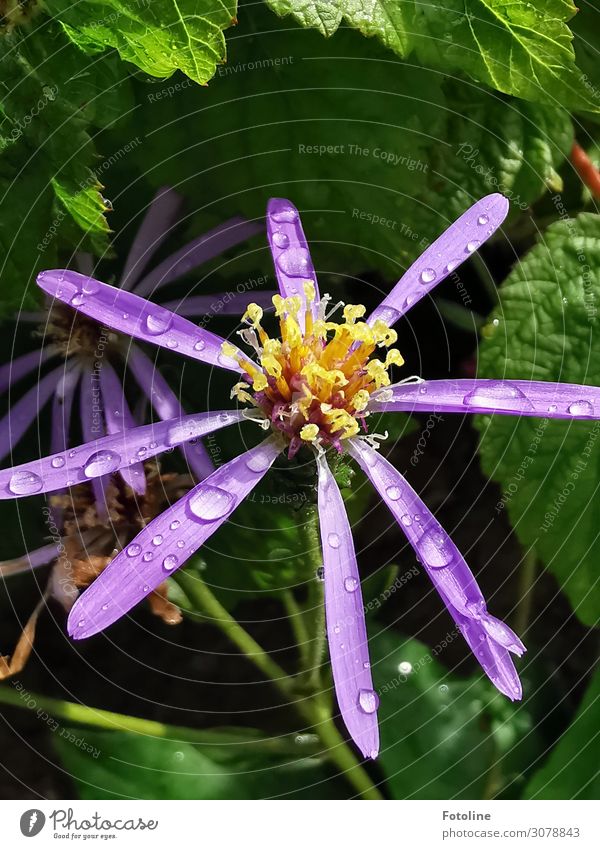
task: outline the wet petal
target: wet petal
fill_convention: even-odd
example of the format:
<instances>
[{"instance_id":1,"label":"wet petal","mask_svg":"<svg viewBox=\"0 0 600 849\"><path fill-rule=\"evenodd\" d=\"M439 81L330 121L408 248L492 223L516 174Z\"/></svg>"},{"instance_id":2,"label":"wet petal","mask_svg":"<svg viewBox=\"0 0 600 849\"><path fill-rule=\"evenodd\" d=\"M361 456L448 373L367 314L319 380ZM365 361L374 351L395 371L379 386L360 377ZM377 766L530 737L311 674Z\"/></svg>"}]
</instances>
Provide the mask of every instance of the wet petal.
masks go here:
<instances>
[{"instance_id":1,"label":"wet petal","mask_svg":"<svg viewBox=\"0 0 600 849\"><path fill-rule=\"evenodd\" d=\"M507 214L509 207L508 201L503 195L496 193L480 199L447 228L441 236L429 246L405 273L389 294L370 316L368 320L371 324L378 318L391 325L441 282L460 265L489 238L502 223Z\"/></svg>"},{"instance_id":2,"label":"wet petal","mask_svg":"<svg viewBox=\"0 0 600 849\"><path fill-rule=\"evenodd\" d=\"M119 433L126 429L131 429L135 427L136 423L124 397L124 389L110 363L104 362L100 371L100 387L103 401L106 430L108 434ZM143 495L146 490L146 478L143 464L141 461L120 469L119 473L126 484L138 495Z\"/></svg>"},{"instance_id":3,"label":"wet petal","mask_svg":"<svg viewBox=\"0 0 600 849\"><path fill-rule=\"evenodd\" d=\"M273 309L272 297L278 292L267 290L261 290L253 292L249 290L241 293L226 292L210 295L185 297L169 301L161 305L183 317L200 316L216 317L222 315L235 315L241 317L250 303L256 303L265 310Z\"/></svg>"},{"instance_id":4,"label":"wet petal","mask_svg":"<svg viewBox=\"0 0 600 849\"><path fill-rule=\"evenodd\" d=\"M82 432L83 437L86 443L91 443L105 434L105 427L101 394L98 374L94 373L91 364L89 369L84 370L81 378L80 391L80 413ZM89 477L93 491L97 515L103 520L108 519L108 507L106 497L106 485L110 479L108 474ZM109 472L113 469L105 468L104 472ZM63 457L66 452L62 452Z\"/></svg>"},{"instance_id":5,"label":"wet petal","mask_svg":"<svg viewBox=\"0 0 600 849\"><path fill-rule=\"evenodd\" d=\"M373 688L370 666L362 595L351 529L340 492L324 456L318 458L318 505L324 568L324 581L327 633L335 689L340 712L350 735L365 757L376 758L379 747L379 737L377 717L378 698Z\"/></svg>"},{"instance_id":6,"label":"wet petal","mask_svg":"<svg viewBox=\"0 0 600 849\"><path fill-rule=\"evenodd\" d=\"M150 401L157 415L163 420L181 418L186 414L177 397L153 363L137 346L132 346L129 352L128 365L141 388ZM198 480L202 480L212 473L214 466L206 449L200 440L192 444L183 444L180 449Z\"/></svg>"},{"instance_id":7,"label":"wet petal","mask_svg":"<svg viewBox=\"0 0 600 849\"><path fill-rule=\"evenodd\" d=\"M600 388L575 384L519 380L465 379L461 380L448 379L393 385L380 392L380 400L374 395L368 409L375 411L437 412L460 413L495 413L565 419L600 419Z\"/></svg>"},{"instance_id":8,"label":"wet petal","mask_svg":"<svg viewBox=\"0 0 600 849\"><path fill-rule=\"evenodd\" d=\"M303 282L310 281L314 284L316 297L313 303L313 313L315 317L319 298L319 291L317 278L298 211L289 200L281 198L271 198L268 203L267 212L267 231L281 297L299 296L304 305L306 301ZM299 317L304 328L303 309Z\"/></svg>"},{"instance_id":9,"label":"wet petal","mask_svg":"<svg viewBox=\"0 0 600 849\"><path fill-rule=\"evenodd\" d=\"M181 212L183 205L183 197L167 185L157 191L143 219L134 239L127 257L119 285L123 289L131 289L140 277L148 263L160 246L169 235Z\"/></svg>"},{"instance_id":10,"label":"wet petal","mask_svg":"<svg viewBox=\"0 0 600 849\"><path fill-rule=\"evenodd\" d=\"M511 699L520 698L521 688L508 651L521 655L526 649L510 628L488 613L485 600L472 573L460 552L415 491L395 468L364 441L354 439L349 441L349 451L371 481L396 519L427 573L484 669L496 686Z\"/></svg>"},{"instance_id":11,"label":"wet petal","mask_svg":"<svg viewBox=\"0 0 600 849\"><path fill-rule=\"evenodd\" d=\"M224 340L220 337L196 326L191 322L131 292L124 291L72 271L59 269L41 272L37 278L38 285L49 295L71 306L79 312L119 332L177 352L203 362L237 372L242 371L237 362L222 353L221 347Z\"/></svg>"},{"instance_id":12,"label":"wet petal","mask_svg":"<svg viewBox=\"0 0 600 849\"><path fill-rule=\"evenodd\" d=\"M239 244L264 229L263 222L249 221L240 217L234 217L191 241L161 263L140 281L135 287L136 293L143 296L149 295L168 283L174 281L229 249Z\"/></svg>"},{"instance_id":13,"label":"wet petal","mask_svg":"<svg viewBox=\"0 0 600 849\"><path fill-rule=\"evenodd\" d=\"M109 565L77 601L70 615L68 623L69 634L76 639L88 637L102 630L122 616L154 590L189 558L225 521L267 472L282 448L281 440L273 435L259 445L217 469L213 474L144 528L138 535Z\"/></svg>"},{"instance_id":14,"label":"wet petal","mask_svg":"<svg viewBox=\"0 0 600 849\"><path fill-rule=\"evenodd\" d=\"M6 457L20 440L29 427L38 416L40 411L49 400L64 369L64 365L60 365L46 375L17 401L11 407L5 416L0 421L0 462Z\"/></svg>"},{"instance_id":15,"label":"wet petal","mask_svg":"<svg viewBox=\"0 0 600 849\"><path fill-rule=\"evenodd\" d=\"M140 426L124 432L103 437L69 450L0 471L0 499L23 497L52 491L84 482L154 456L169 449L227 426L244 420L243 411L222 411L189 415L182 418Z\"/></svg>"},{"instance_id":16,"label":"wet petal","mask_svg":"<svg viewBox=\"0 0 600 849\"><path fill-rule=\"evenodd\" d=\"M69 445L69 435L74 397L77 385L81 376L81 365L75 360L66 367L59 380L52 400L51 421L50 452L54 454L66 451ZM57 528L62 528L63 508L52 504L50 509L53 520Z\"/></svg>"},{"instance_id":17,"label":"wet petal","mask_svg":"<svg viewBox=\"0 0 600 849\"><path fill-rule=\"evenodd\" d=\"M40 350L36 350L15 358L0 367L0 393L5 392L9 386L19 381L19 380L39 367L47 360L57 354L57 349L49 345L44 347Z\"/></svg>"}]
</instances>

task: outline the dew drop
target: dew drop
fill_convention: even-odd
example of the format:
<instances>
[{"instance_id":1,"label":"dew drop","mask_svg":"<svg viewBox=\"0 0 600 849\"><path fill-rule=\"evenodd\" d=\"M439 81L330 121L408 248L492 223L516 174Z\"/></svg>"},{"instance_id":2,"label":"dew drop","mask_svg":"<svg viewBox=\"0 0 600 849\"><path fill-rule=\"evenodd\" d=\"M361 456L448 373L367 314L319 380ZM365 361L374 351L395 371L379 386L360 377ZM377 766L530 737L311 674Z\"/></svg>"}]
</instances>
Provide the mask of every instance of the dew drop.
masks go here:
<instances>
[{"instance_id":1,"label":"dew drop","mask_svg":"<svg viewBox=\"0 0 600 849\"><path fill-rule=\"evenodd\" d=\"M486 213L482 214L478 217L477 222L480 226L483 226L489 223L489 217Z\"/></svg>"},{"instance_id":2,"label":"dew drop","mask_svg":"<svg viewBox=\"0 0 600 849\"><path fill-rule=\"evenodd\" d=\"M363 668L366 669L370 669L371 665L369 661L365 661L364 663L363 661Z\"/></svg>"},{"instance_id":3,"label":"dew drop","mask_svg":"<svg viewBox=\"0 0 600 849\"><path fill-rule=\"evenodd\" d=\"M179 562L177 557L172 554L166 557L163 561L163 568L168 571L171 571L176 568Z\"/></svg>"},{"instance_id":4,"label":"dew drop","mask_svg":"<svg viewBox=\"0 0 600 849\"><path fill-rule=\"evenodd\" d=\"M95 477L113 472L117 469L121 460L120 456L115 452L108 450L103 450L95 453L90 456L84 466L84 473L88 478Z\"/></svg>"},{"instance_id":5,"label":"dew drop","mask_svg":"<svg viewBox=\"0 0 600 849\"><path fill-rule=\"evenodd\" d=\"M99 291L100 287L100 283L96 280L92 278L86 278L83 283L82 288L83 293L89 295L95 294Z\"/></svg>"},{"instance_id":6,"label":"dew drop","mask_svg":"<svg viewBox=\"0 0 600 849\"><path fill-rule=\"evenodd\" d=\"M42 489L43 485L41 477L35 473L28 471L18 471L11 476L8 487L11 492L16 495L29 495L38 492Z\"/></svg>"},{"instance_id":7,"label":"dew drop","mask_svg":"<svg viewBox=\"0 0 600 849\"><path fill-rule=\"evenodd\" d=\"M358 705L364 714L374 714L379 705L379 699L377 694L374 690L368 689L359 689Z\"/></svg>"},{"instance_id":8,"label":"dew drop","mask_svg":"<svg viewBox=\"0 0 600 849\"><path fill-rule=\"evenodd\" d=\"M298 214L294 208L290 207L278 211L271 214L271 218L274 222L279 223L291 223L297 220Z\"/></svg>"},{"instance_id":9,"label":"dew drop","mask_svg":"<svg viewBox=\"0 0 600 849\"><path fill-rule=\"evenodd\" d=\"M389 499L393 501L399 500L401 496L401 489L397 486L391 486L386 489L386 494Z\"/></svg>"},{"instance_id":10,"label":"dew drop","mask_svg":"<svg viewBox=\"0 0 600 849\"><path fill-rule=\"evenodd\" d=\"M282 252L277 259L277 264L281 271L288 276L293 277L308 277L310 270L310 257L307 249L302 247L290 247Z\"/></svg>"},{"instance_id":11,"label":"dew drop","mask_svg":"<svg viewBox=\"0 0 600 849\"><path fill-rule=\"evenodd\" d=\"M259 473L266 471L269 467L271 463L271 457L268 452L259 448L248 457L246 461L246 465L252 472Z\"/></svg>"},{"instance_id":12,"label":"dew drop","mask_svg":"<svg viewBox=\"0 0 600 849\"><path fill-rule=\"evenodd\" d=\"M412 524L412 520L409 514L405 514L401 516L401 520L402 524L406 527L408 527Z\"/></svg>"},{"instance_id":13,"label":"dew drop","mask_svg":"<svg viewBox=\"0 0 600 849\"><path fill-rule=\"evenodd\" d=\"M449 565L452 561L454 555L447 538L438 528L424 531L416 544L417 550L426 565L432 568L443 568Z\"/></svg>"},{"instance_id":14,"label":"dew drop","mask_svg":"<svg viewBox=\"0 0 600 849\"><path fill-rule=\"evenodd\" d=\"M104 612L105 611L109 609L109 603L106 603L101 606L101 608Z\"/></svg>"},{"instance_id":15,"label":"dew drop","mask_svg":"<svg viewBox=\"0 0 600 849\"><path fill-rule=\"evenodd\" d=\"M145 562L149 562L153 559L154 555L151 551L148 551L143 554L143 558L142 558Z\"/></svg>"},{"instance_id":16,"label":"dew drop","mask_svg":"<svg viewBox=\"0 0 600 849\"><path fill-rule=\"evenodd\" d=\"M154 336L160 335L164 333L170 328L174 316L169 312L165 310L158 310L155 312L150 313L146 316L145 325L147 333Z\"/></svg>"},{"instance_id":17,"label":"dew drop","mask_svg":"<svg viewBox=\"0 0 600 849\"><path fill-rule=\"evenodd\" d=\"M411 673L413 668L411 663L408 661L401 661L398 666L398 672L404 675L407 675Z\"/></svg>"},{"instance_id":18,"label":"dew drop","mask_svg":"<svg viewBox=\"0 0 600 849\"><path fill-rule=\"evenodd\" d=\"M173 520L170 524L170 526L169 526L171 530L176 530L180 525L180 521L178 520Z\"/></svg>"},{"instance_id":19,"label":"dew drop","mask_svg":"<svg viewBox=\"0 0 600 849\"><path fill-rule=\"evenodd\" d=\"M60 456L56 456L58 457L53 458L51 462L51 466L56 469L60 468L64 466L65 462L64 458Z\"/></svg>"},{"instance_id":20,"label":"dew drop","mask_svg":"<svg viewBox=\"0 0 600 849\"><path fill-rule=\"evenodd\" d=\"M74 307L78 307L83 305L85 301L85 297L83 293L78 292L70 299L70 305Z\"/></svg>"},{"instance_id":21,"label":"dew drop","mask_svg":"<svg viewBox=\"0 0 600 849\"><path fill-rule=\"evenodd\" d=\"M199 340L193 345L193 349L196 351L200 351L204 350L205 346L205 342L203 340Z\"/></svg>"},{"instance_id":22,"label":"dew drop","mask_svg":"<svg viewBox=\"0 0 600 849\"><path fill-rule=\"evenodd\" d=\"M339 634L341 630L339 624L336 624L333 628L334 635L335 634Z\"/></svg>"},{"instance_id":23,"label":"dew drop","mask_svg":"<svg viewBox=\"0 0 600 849\"><path fill-rule=\"evenodd\" d=\"M272 240L276 247L281 248L287 248L289 245L289 238L285 233L281 232L275 232L272 237Z\"/></svg>"},{"instance_id":24,"label":"dew drop","mask_svg":"<svg viewBox=\"0 0 600 849\"><path fill-rule=\"evenodd\" d=\"M140 459L144 457L147 452L147 447L143 446L137 451L137 455Z\"/></svg>"},{"instance_id":25,"label":"dew drop","mask_svg":"<svg viewBox=\"0 0 600 849\"><path fill-rule=\"evenodd\" d=\"M155 546L159 546L161 545L163 541L163 536L160 534L158 534L154 536L152 540L152 544Z\"/></svg>"},{"instance_id":26,"label":"dew drop","mask_svg":"<svg viewBox=\"0 0 600 849\"><path fill-rule=\"evenodd\" d=\"M179 549L183 548L185 544L183 540L178 540L176 544Z\"/></svg>"},{"instance_id":27,"label":"dew drop","mask_svg":"<svg viewBox=\"0 0 600 849\"><path fill-rule=\"evenodd\" d=\"M586 400L580 400L573 403L567 408L567 412L571 415L585 417L592 416L594 412L592 404Z\"/></svg>"},{"instance_id":28,"label":"dew drop","mask_svg":"<svg viewBox=\"0 0 600 849\"><path fill-rule=\"evenodd\" d=\"M386 325L391 326L396 323L401 316L400 311L388 305L384 305L378 310L377 317L380 318ZM409 306L414 300L414 296L409 303L409 298L406 299L406 306Z\"/></svg>"},{"instance_id":29,"label":"dew drop","mask_svg":"<svg viewBox=\"0 0 600 849\"><path fill-rule=\"evenodd\" d=\"M557 405L555 404L551 404L547 409L548 413L552 413L556 412L557 408Z\"/></svg>"},{"instance_id":30,"label":"dew drop","mask_svg":"<svg viewBox=\"0 0 600 849\"><path fill-rule=\"evenodd\" d=\"M460 264L462 260L454 259L447 263L446 268L446 272L451 272L455 270Z\"/></svg>"},{"instance_id":31,"label":"dew drop","mask_svg":"<svg viewBox=\"0 0 600 849\"><path fill-rule=\"evenodd\" d=\"M358 587L359 583L356 577L349 576L344 579L344 587L346 591L350 593L355 592Z\"/></svg>"},{"instance_id":32,"label":"dew drop","mask_svg":"<svg viewBox=\"0 0 600 849\"><path fill-rule=\"evenodd\" d=\"M497 409L518 412L533 410L534 406L531 402L517 386L505 381L492 381L478 386L464 397L463 401L466 406L478 407L488 410Z\"/></svg>"},{"instance_id":33,"label":"dew drop","mask_svg":"<svg viewBox=\"0 0 600 849\"><path fill-rule=\"evenodd\" d=\"M220 519L228 515L234 509L236 502L236 498L228 492L218 487L207 485L203 485L189 497L189 509L198 520L210 522Z\"/></svg>"},{"instance_id":34,"label":"dew drop","mask_svg":"<svg viewBox=\"0 0 600 849\"><path fill-rule=\"evenodd\" d=\"M178 347L178 343L175 339L171 338L170 337L167 341L167 347L170 349L174 349Z\"/></svg>"},{"instance_id":35,"label":"dew drop","mask_svg":"<svg viewBox=\"0 0 600 849\"><path fill-rule=\"evenodd\" d=\"M422 271L420 275L420 279L421 283L426 284L432 283L436 278L436 271L432 268L427 268Z\"/></svg>"},{"instance_id":36,"label":"dew drop","mask_svg":"<svg viewBox=\"0 0 600 849\"><path fill-rule=\"evenodd\" d=\"M473 253L480 245L481 244L479 240L472 240L467 243L466 248L466 252L469 253Z\"/></svg>"},{"instance_id":37,"label":"dew drop","mask_svg":"<svg viewBox=\"0 0 600 849\"><path fill-rule=\"evenodd\" d=\"M338 549L340 545L340 539L338 533L330 533L327 540L330 547L335 548L333 549Z\"/></svg>"},{"instance_id":38,"label":"dew drop","mask_svg":"<svg viewBox=\"0 0 600 849\"><path fill-rule=\"evenodd\" d=\"M83 619L82 619L78 621L77 626L78 628L82 628L85 624L85 620Z\"/></svg>"},{"instance_id":39,"label":"dew drop","mask_svg":"<svg viewBox=\"0 0 600 849\"><path fill-rule=\"evenodd\" d=\"M141 547L138 543L133 543L128 546L126 550L126 554L130 557L134 557L139 555L141 551Z\"/></svg>"}]
</instances>

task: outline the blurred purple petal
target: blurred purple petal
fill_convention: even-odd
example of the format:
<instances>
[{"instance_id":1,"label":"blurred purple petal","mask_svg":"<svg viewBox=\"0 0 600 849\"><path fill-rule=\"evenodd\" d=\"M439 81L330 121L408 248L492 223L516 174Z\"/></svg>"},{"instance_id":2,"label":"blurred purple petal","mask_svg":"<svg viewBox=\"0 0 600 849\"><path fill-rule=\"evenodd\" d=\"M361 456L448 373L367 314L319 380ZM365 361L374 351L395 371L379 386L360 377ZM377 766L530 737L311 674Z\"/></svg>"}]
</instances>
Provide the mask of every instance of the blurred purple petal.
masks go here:
<instances>
[{"instance_id":1,"label":"blurred purple petal","mask_svg":"<svg viewBox=\"0 0 600 849\"><path fill-rule=\"evenodd\" d=\"M328 642L337 701L346 727L352 738L365 757L376 758L379 747L379 737L377 717L378 698L373 688L370 666L362 594L351 530L342 497L324 456L318 457L318 505L324 568L324 585Z\"/></svg>"},{"instance_id":2,"label":"blurred purple petal","mask_svg":"<svg viewBox=\"0 0 600 849\"><path fill-rule=\"evenodd\" d=\"M198 327L191 322L131 292L124 291L72 271L59 269L41 272L37 278L37 283L47 294L71 306L79 312L127 336L135 337L206 363L237 372L242 370L236 361L222 354L221 347L224 339Z\"/></svg>"},{"instance_id":3,"label":"blurred purple petal","mask_svg":"<svg viewBox=\"0 0 600 849\"><path fill-rule=\"evenodd\" d=\"M444 231L440 237L428 247L405 273L392 290L370 316L368 321L371 325L376 319L381 319L392 326L396 321L465 261L489 238L502 223L506 216L509 208L508 201L503 195L496 193L482 198L474 204Z\"/></svg>"},{"instance_id":4,"label":"blurred purple petal","mask_svg":"<svg viewBox=\"0 0 600 849\"><path fill-rule=\"evenodd\" d=\"M66 451L69 445L68 438L72 413L72 409L75 391L81 375L81 365L76 361L68 364L57 383L52 401L51 422L50 453L54 454ZM63 508L53 505L51 509L52 518L57 528L62 528Z\"/></svg>"},{"instance_id":5,"label":"blurred purple petal","mask_svg":"<svg viewBox=\"0 0 600 849\"><path fill-rule=\"evenodd\" d=\"M115 434L127 429L135 428L136 424L124 396L124 389L113 368L108 362L103 362L100 371L100 387L102 395L106 428L107 434ZM140 461L119 470L119 474L127 485L138 495L144 495L146 491L146 478L143 463Z\"/></svg>"},{"instance_id":6,"label":"blurred purple petal","mask_svg":"<svg viewBox=\"0 0 600 849\"><path fill-rule=\"evenodd\" d=\"M115 472L124 467L149 458L183 443L244 420L243 411L218 411L190 415L177 419L145 425L116 434L105 436L67 451L32 461L0 471L0 499L23 497L59 489L88 481L101 475Z\"/></svg>"},{"instance_id":7,"label":"blurred purple petal","mask_svg":"<svg viewBox=\"0 0 600 849\"><path fill-rule=\"evenodd\" d=\"M28 551L21 557L0 562L0 577L5 578L11 575L22 573L49 563L61 554L61 546L56 541L46 545L32 551Z\"/></svg>"},{"instance_id":8,"label":"blurred purple petal","mask_svg":"<svg viewBox=\"0 0 600 849\"><path fill-rule=\"evenodd\" d=\"M120 288L127 290L132 288L140 277L148 263L160 246L169 235L172 228L177 221L183 206L183 197L168 186L160 187L151 202L133 241L125 263L120 282Z\"/></svg>"},{"instance_id":9,"label":"blurred purple petal","mask_svg":"<svg viewBox=\"0 0 600 849\"><path fill-rule=\"evenodd\" d=\"M520 655L525 651L523 644L510 628L488 613L484 597L471 571L457 548L417 494L400 473L384 458L362 440L353 439L349 441L348 450L364 471L396 519L448 609L485 671L497 688L512 700L520 698L521 688L518 676L508 652Z\"/></svg>"},{"instance_id":10,"label":"blurred purple petal","mask_svg":"<svg viewBox=\"0 0 600 849\"><path fill-rule=\"evenodd\" d=\"M91 365L83 371L80 384L80 413L83 439L86 443L91 444L105 434L105 425L100 387L99 376L94 370L95 366ZM89 478L92 486L98 517L103 521L108 518L108 507L106 499L106 485L110 479L107 473ZM65 456L65 451L58 455Z\"/></svg>"},{"instance_id":11,"label":"blurred purple petal","mask_svg":"<svg viewBox=\"0 0 600 849\"><path fill-rule=\"evenodd\" d=\"M48 345L15 358L0 367L0 394L6 391L10 385L15 383L31 372L38 368L46 361L57 354L57 350L54 346Z\"/></svg>"},{"instance_id":12,"label":"blurred purple petal","mask_svg":"<svg viewBox=\"0 0 600 849\"><path fill-rule=\"evenodd\" d=\"M600 387L575 384L518 380L463 379L459 380L447 379L393 385L382 390L379 401L376 395L368 408L373 411L433 412L464 413L495 413L565 419L600 419Z\"/></svg>"},{"instance_id":13,"label":"blurred purple petal","mask_svg":"<svg viewBox=\"0 0 600 849\"><path fill-rule=\"evenodd\" d=\"M267 231L281 297L299 296L305 306L306 301L303 283L308 280L312 281L315 287L316 298L311 309L315 318L320 296L317 279L298 211L289 200L281 198L270 198L267 208ZM302 329L304 326L304 308L298 316Z\"/></svg>"},{"instance_id":14,"label":"blurred purple petal","mask_svg":"<svg viewBox=\"0 0 600 849\"><path fill-rule=\"evenodd\" d=\"M5 416L0 421L0 462L9 454L22 437L28 428L38 416L40 411L49 400L64 369L64 365L61 364L42 378L17 401L11 407Z\"/></svg>"},{"instance_id":15,"label":"blurred purple petal","mask_svg":"<svg viewBox=\"0 0 600 849\"><path fill-rule=\"evenodd\" d=\"M214 471L210 477L192 489L189 493L151 522L137 536L109 565L76 602L68 621L68 633L75 639L86 638L102 630L126 613L186 562L223 523L259 482L271 466L283 447L278 436L271 436L262 443Z\"/></svg>"},{"instance_id":16,"label":"blurred purple petal","mask_svg":"<svg viewBox=\"0 0 600 849\"><path fill-rule=\"evenodd\" d=\"M135 287L136 293L143 296L151 294L166 284L181 277L229 249L248 239L264 229L264 223L255 221L249 221L240 217L234 217L191 241L162 262L140 281Z\"/></svg>"},{"instance_id":17,"label":"blurred purple petal","mask_svg":"<svg viewBox=\"0 0 600 849\"><path fill-rule=\"evenodd\" d=\"M154 364L138 346L132 345L129 351L128 365L140 387L151 402L154 409L159 417L164 420L180 418L186 414L178 399ZM212 473L214 466L206 449L200 440L192 444L183 444L180 448L189 466L198 480L202 480Z\"/></svg>"},{"instance_id":18,"label":"blurred purple petal","mask_svg":"<svg viewBox=\"0 0 600 849\"><path fill-rule=\"evenodd\" d=\"M235 292L225 292L209 295L185 297L169 301L161 305L165 308L185 317L196 316L204 316L215 317L221 315L230 315L243 316L249 303L256 303L265 310L273 309L272 297L278 293L271 290L260 290L255 292L249 291L241 293Z\"/></svg>"}]
</instances>

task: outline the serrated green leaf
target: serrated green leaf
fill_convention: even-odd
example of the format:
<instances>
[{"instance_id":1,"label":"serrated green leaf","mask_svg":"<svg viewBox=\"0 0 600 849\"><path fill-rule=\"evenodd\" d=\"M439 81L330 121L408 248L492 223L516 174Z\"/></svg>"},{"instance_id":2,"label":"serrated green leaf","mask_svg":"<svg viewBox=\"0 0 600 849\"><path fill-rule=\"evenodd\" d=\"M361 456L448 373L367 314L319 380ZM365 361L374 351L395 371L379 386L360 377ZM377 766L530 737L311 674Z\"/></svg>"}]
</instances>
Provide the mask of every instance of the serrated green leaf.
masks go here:
<instances>
[{"instance_id":1,"label":"serrated green leaf","mask_svg":"<svg viewBox=\"0 0 600 849\"><path fill-rule=\"evenodd\" d=\"M547 0L533 4L524 0L457 0L436 4L415 0L399 3L395 0L336 0L330 4L318 0L267 0L268 5L279 15L292 14L302 26L316 28L325 36L331 36L343 21L368 37L375 37L402 58L415 54L423 64L439 68L446 72L461 71L499 91L533 101L559 102L570 107L600 112L600 94L589 89L576 66L571 33L567 23L577 12L571 0Z\"/></svg>"},{"instance_id":2,"label":"serrated green leaf","mask_svg":"<svg viewBox=\"0 0 600 849\"><path fill-rule=\"evenodd\" d=\"M598 769L597 744L598 736L598 711L600 704L600 667L592 678L576 716L542 766L525 787L524 798L531 799L584 799L597 800L600 789L600 773Z\"/></svg>"},{"instance_id":3,"label":"serrated green leaf","mask_svg":"<svg viewBox=\"0 0 600 849\"><path fill-rule=\"evenodd\" d=\"M222 748L194 745L121 732L108 732L66 728L51 738L82 799L233 799L310 798L318 785L319 798L343 798L345 788L334 779L330 770L316 759L302 758L299 745L298 759L244 754L243 745L229 745L229 755Z\"/></svg>"},{"instance_id":4,"label":"serrated green leaf","mask_svg":"<svg viewBox=\"0 0 600 849\"><path fill-rule=\"evenodd\" d=\"M48 0L47 5L50 12L60 20L67 35L80 48L92 54L108 48L115 48L123 60L129 61L146 73L156 77L168 77L179 69L197 83L204 84L213 77L217 64L225 60L225 41L222 31L234 23L237 5L236 0L135 0L131 3L120 0L87 0L74 4L67 0Z\"/></svg>"},{"instance_id":5,"label":"serrated green leaf","mask_svg":"<svg viewBox=\"0 0 600 849\"><path fill-rule=\"evenodd\" d=\"M527 418L520 419L502 416L478 418L482 464L486 473L500 483L502 493L496 511L507 510L517 534L526 547L533 546L548 568L554 573L580 619L588 625L597 624L600 605L598 507L598 486L600 482L600 424L590 421L556 421ZM573 220L567 219L553 224L544 235L544 240L528 253L501 287L501 301L488 327L480 351L479 376L489 378L516 378L600 385L600 349L595 338L600 300L600 216L584 213Z\"/></svg>"}]
</instances>

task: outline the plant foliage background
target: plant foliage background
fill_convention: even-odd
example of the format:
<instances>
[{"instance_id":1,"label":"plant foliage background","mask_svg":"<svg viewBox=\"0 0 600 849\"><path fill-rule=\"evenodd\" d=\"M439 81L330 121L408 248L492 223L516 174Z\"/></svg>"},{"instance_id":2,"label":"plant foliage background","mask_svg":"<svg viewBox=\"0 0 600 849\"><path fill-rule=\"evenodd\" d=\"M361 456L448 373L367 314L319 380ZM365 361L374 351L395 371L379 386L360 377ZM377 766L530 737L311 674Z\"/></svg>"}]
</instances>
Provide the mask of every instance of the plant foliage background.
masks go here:
<instances>
[{"instance_id":1,"label":"plant foliage background","mask_svg":"<svg viewBox=\"0 0 600 849\"><path fill-rule=\"evenodd\" d=\"M42 269L72 265L77 251L92 252L100 279L113 282L143 213L159 187L168 183L187 198L186 217L170 238L174 247L235 214L258 220L270 195L290 197L301 211L323 291L373 307L423 248L476 199L495 190L506 194L512 209L502 232L397 328L409 374L528 378L600 385L600 232L599 228L600 12L596 2L566 0L426 2L314 0L154 0L0 1L0 297L3 363L32 346L31 328L18 313L42 307L34 276ZM519 628L529 651L520 664L526 699L513 705L492 691L452 631L452 623L419 571L401 533L348 470L345 481L368 604L373 674L381 695L382 754L368 769L383 795L392 798L595 798L600 788L597 769L598 673L600 449L596 424L480 416L475 425L450 415L439 422L406 419L391 436L391 453L467 556L495 612ZM76 646L65 636L63 611L51 606L41 618L33 658L18 680L3 684L3 795L99 798L346 798L355 794L314 735L205 615L187 608L182 625L169 629L141 610L90 642ZM278 481L247 503L189 566L283 667L293 672L298 654L286 614L291 590L301 595L315 578L304 560L293 508L303 483ZM274 275L263 235L181 283L181 292L219 293L260 277L272 289ZM0 650L9 652L41 590L36 574L7 579L0 593ZM6 560L43 541L45 530L38 504L2 502L0 553ZM165 353L159 365L191 410L204 408L209 390L202 374ZM155 733L141 733L129 724L69 723L66 701L156 722ZM48 450L48 422L43 414L14 458L18 462ZM211 375L210 400L227 398L229 383ZM226 431L217 441L224 458L234 451ZM235 322L217 316L215 332L230 333ZM182 741L170 726L188 729Z\"/></svg>"}]
</instances>

